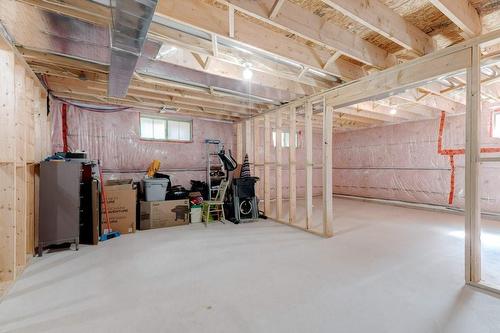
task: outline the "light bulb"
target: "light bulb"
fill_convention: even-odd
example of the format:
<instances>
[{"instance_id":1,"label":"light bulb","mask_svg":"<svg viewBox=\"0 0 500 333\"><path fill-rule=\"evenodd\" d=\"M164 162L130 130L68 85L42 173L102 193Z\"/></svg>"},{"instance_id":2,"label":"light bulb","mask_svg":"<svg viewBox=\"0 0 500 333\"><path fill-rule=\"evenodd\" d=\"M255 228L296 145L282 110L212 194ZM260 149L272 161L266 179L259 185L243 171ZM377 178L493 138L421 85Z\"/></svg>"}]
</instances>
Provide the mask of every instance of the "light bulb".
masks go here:
<instances>
[{"instance_id":1,"label":"light bulb","mask_svg":"<svg viewBox=\"0 0 500 333\"><path fill-rule=\"evenodd\" d=\"M398 111L394 108L393 107L390 111L391 116L392 115L395 115L397 112Z\"/></svg>"},{"instance_id":2,"label":"light bulb","mask_svg":"<svg viewBox=\"0 0 500 333\"><path fill-rule=\"evenodd\" d=\"M246 67L243 71L243 78L246 80L250 80L252 78L253 74L252 70L250 68Z\"/></svg>"}]
</instances>

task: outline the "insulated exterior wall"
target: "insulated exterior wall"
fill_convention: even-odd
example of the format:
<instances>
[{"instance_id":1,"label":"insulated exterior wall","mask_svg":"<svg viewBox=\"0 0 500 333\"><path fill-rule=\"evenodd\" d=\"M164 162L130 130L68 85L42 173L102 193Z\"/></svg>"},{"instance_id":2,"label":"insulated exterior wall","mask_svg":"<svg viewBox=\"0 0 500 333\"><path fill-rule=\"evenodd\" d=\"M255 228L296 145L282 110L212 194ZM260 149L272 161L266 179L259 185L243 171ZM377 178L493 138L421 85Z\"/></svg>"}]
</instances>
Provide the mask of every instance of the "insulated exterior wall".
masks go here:
<instances>
[{"instance_id":1,"label":"insulated exterior wall","mask_svg":"<svg viewBox=\"0 0 500 333\"><path fill-rule=\"evenodd\" d=\"M170 175L173 185L181 185L189 189L191 180L200 180L205 181L206 171L206 149L204 139L218 139L224 142L226 149L231 149L235 158L236 154L234 150L236 133L234 124L193 118L192 142L181 143L173 142L141 140L140 135L140 111L132 109L115 112L94 112L81 109L77 107L69 106L67 111L68 145L70 150L80 149L88 152L89 158L101 160L106 178L113 179L131 178L138 180L142 179L147 168L153 159L159 159L161 164L160 170ZM62 102L51 100L52 130L52 151L57 152L63 150L61 115ZM169 119L192 119L173 115Z\"/></svg>"},{"instance_id":2,"label":"insulated exterior wall","mask_svg":"<svg viewBox=\"0 0 500 333\"><path fill-rule=\"evenodd\" d=\"M448 156L439 155L437 150L439 119L414 122L334 134L333 154L334 194L342 194L448 206L448 196L450 189L450 165ZM497 190L500 186L499 167L494 164L484 164L481 168L481 203L483 211L500 212L500 194ZM461 149L465 147L465 116L447 116L443 139L443 147L447 149ZM464 208L464 155L455 155L456 170L453 208ZM483 111L482 122L482 147L500 147L500 139L489 137L490 117L489 111Z\"/></svg>"}]
</instances>

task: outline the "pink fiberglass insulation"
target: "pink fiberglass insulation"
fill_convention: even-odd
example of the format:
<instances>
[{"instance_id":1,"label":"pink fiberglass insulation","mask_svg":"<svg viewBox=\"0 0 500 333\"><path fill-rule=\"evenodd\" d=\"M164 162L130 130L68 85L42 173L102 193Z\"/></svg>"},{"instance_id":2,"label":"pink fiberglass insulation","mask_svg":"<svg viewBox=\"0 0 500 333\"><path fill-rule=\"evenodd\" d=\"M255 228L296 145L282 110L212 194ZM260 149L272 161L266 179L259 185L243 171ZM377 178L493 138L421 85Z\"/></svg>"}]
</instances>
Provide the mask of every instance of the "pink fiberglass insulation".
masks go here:
<instances>
[{"instance_id":1,"label":"pink fiberglass insulation","mask_svg":"<svg viewBox=\"0 0 500 333\"><path fill-rule=\"evenodd\" d=\"M73 106L68 106L67 115L67 142L70 150L83 150L88 152L90 159L101 160L106 179L132 178L136 180L143 178L147 168L153 159L158 159L161 163L160 171L169 174L174 185L181 185L190 188L190 180L205 180L206 160L206 148L203 140L209 138L224 141L226 149L230 149L234 152L233 145L235 133L233 124L223 122L193 119L193 141L188 143L141 140L140 135L140 111L135 109L111 112L97 112L89 111ZM62 109L62 102L52 99L51 104L52 130L51 135L53 152L63 151L63 141L61 115ZM184 117L172 115L171 119L192 119Z\"/></svg>"},{"instance_id":2,"label":"pink fiberglass insulation","mask_svg":"<svg viewBox=\"0 0 500 333\"><path fill-rule=\"evenodd\" d=\"M338 133L334 133L333 148L333 171L334 193L341 194L448 206L451 170L449 157L438 154L439 119L433 119ZM68 145L70 149L80 149L88 151L92 159L102 159L106 178L142 178L151 159L159 159L162 165L161 169L172 176L173 183L188 186L191 179L205 180L205 147L203 143L205 138L220 139L233 149L235 140L235 129L233 124L193 119L193 143L153 142L139 139L139 110L133 110L111 113L96 113L69 106L68 111ZM500 212L500 189L499 164L489 163L481 166L481 201L483 211ZM447 116L443 137L443 147L447 149L463 149L465 145L465 116ZM313 195L322 195L322 134L316 129L313 134ZM451 207L464 208L464 155L455 155L454 159L455 173L454 201ZM299 146L296 151L297 157L297 197L303 197L305 192L305 152L302 135L299 135ZM62 151L61 102L52 101L53 121L52 141L54 151ZM500 147L500 139L490 137L490 112L483 112L481 147ZM283 197L288 199L288 149L283 147L282 156L283 169L282 178ZM275 168L271 166L271 197L275 196ZM258 150L261 164L264 160L264 151L261 146ZM259 181L258 186L262 199L263 184ZM263 176L264 166L258 166L259 171ZM265 131L261 127L259 135L263 137ZM272 163L275 158L274 153L270 155ZM303 127L296 130L303 132Z\"/></svg>"},{"instance_id":3,"label":"pink fiberglass insulation","mask_svg":"<svg viewBox=\"0 0 500 333\"><path fill-rule=\"evenodd\" d=\"M449 157L438 154L438 134L440 120L435 119L367 129L334 134L334 193L343 194L448 206L451 170ZM499 175L500 167L497 163L482 164L480 182L482 210L490 212L500 212L500 179ZM463 149L465 145L465 116L447 116L443 137L443 147L447 149ZM455 171L455 182L453 207L464 208L464 155L454 155ZM500 139L489 136L490 112L483 112L481 128L481 147L500 147Z\"/></svg>"},{"instance_id":4,"label":"pink fiberglass insulation","mask_svg":"<svg viewBox=\"0 0 500 333\"><path fill-rule=\"evenodd\" d=\"M454 155L455 173L454 204L448 205L451 180L451 169L449 157L438 154L438 138L440 119L433 119L338 133L333 134L333 172L334 194L341 194L437 205L459 208L464 207L464 155ZM500 164L482 164L481 171L481 199L483 211L500 212L500 175ZM447 116L443 136L443 148L462 150L465 146L465 115ZM313 132L313 196L322 195L322 135L318 129ZM305 192L305 152L303 139L299 134L299 146L296 150L297 167L297 197L302 198ZM481 147L500 147L500 139L490 137L491 112L483 112ZM288 149L283 147L282 156L283 169L282 180L283 198L288 198ZM271 197L275 197L275 169L271 166ZM263 149L258 149L260 161L264 160ZM261 176L265 167L259 166ZM271 154L271 162L274 162L275 154ZM258 184L262 198L262 184ZM262 128L259 135L265 135Z\"/></svg>"}]
</instances>

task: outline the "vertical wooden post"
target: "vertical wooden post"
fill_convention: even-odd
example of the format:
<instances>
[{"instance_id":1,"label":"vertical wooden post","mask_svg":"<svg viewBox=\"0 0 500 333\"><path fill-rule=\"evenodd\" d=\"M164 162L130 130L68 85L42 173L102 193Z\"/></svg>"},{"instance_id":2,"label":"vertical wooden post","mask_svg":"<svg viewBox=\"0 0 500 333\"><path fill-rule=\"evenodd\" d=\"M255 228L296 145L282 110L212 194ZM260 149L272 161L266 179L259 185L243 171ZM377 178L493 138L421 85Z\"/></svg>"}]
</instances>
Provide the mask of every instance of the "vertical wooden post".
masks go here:
<instances>
[{"instance_id":1,"label":"vertical wooden post","mask_svg":"<svg viewBox=\"0 0 500 333\"><path fill-rule=\"evenodd\" d=\"M235 10L234 6L230 5L228 7L228 20L229 30L229 34L228 34L230 38L234 38L235 32L235 20L234 18Z\"/></svg>"},{"instance_id":2,"label":"vertical wooden post","mask_svg":"<svg viewBox=\"0 0 500 333\"><path fill-rule=\"evenodd\" d=\"M479 192L480 148L480 125L481 107L480 62L481 54L479 46L473 46L471 55L472 59L472 66L467 69L466 124L465 174L465 276L466 282L479 282L481 279L481 243L480 239L481 229L481 217Z\"/></svg>"},{"instance_id":3,"label":"vertical wooden post","mask_svg":"<svg viewBox=\"0 0 500 333\"><path fill-rule=\"evenodd\" d=\"M282 111L278 110L276 114L276 132L275 130L276 136L275 138L276 142L276 174L276 220L282 220L283 209L282 196Z\"/></svg>"},{"instance_id":4,"label":"vertical wooden post","mask_svg":"<svg viewBox=\"0 0 500 333\"><path fill-rule=\"evenodd\" d=\"M260 169L261 165L260 152L260 142L261 140L259 127L260 117L254 117L253 120L253 140L254 138L253 144L254 166L254 176L259 178L261 178ZM262 200L262 195L261 191L262 185L262 179L256 183L256 193L258 198ZM260 201L259 206L260 208Z\"/></svg>"},{"instance_id":5,"label":"vertical wooden post","mask_svg":"<svg viewBox=\"0 0 500 333\"><path fill-rule=\"evenodd\" d=\"M291 105L289 111L289 223L294 224L296 220L296 139L295 141L296 133L296 109L295 105Z\"/></svg>"},{"instance_id":6,"label":"vertical wooden post","mask_svg":"<svg viewBox=\"0 0 500 333\"><path fill-rule=\"evenodd\" d=\"M16 169L16 143L15 120L15 106L16 102L15 95L15 65L13 52L0 49L0 124L2 124L2 131L0 131L0 145L2 152L0 155L0 282L13 280L16 276Z\"/></svg>"},{"instance_id":7,"label":"vertical wooden post","mask_svg":"<svg viewBox=\"0 0 500 333\"><path fill-rule=\"evenodd\" d=\"M312 224L313 212L313 159L312 142L313 138L312 133L312 124L313 108L312 101L307 101L305 105L305 139L306 161L306 225L306 229L310 228Z\"/></svg>"},{"instance_id":8,"label":"vertical wooden post","mask_svg":"<svg viewBox=\"0 0 500 333\"><path fill-rule=\"evenodd\" d=\"M245 154L247 154L248 155L251 172L253 172L253 161L254 163L253 154L253 149L252 128L252 120L246 120L245 123Z\"/></svg>"},{"instance_id":9,"label":"vertical wooden post","mask_svg":"<svg viewBox=\"0 0 500 333\"><path fill-rule=\"evenodd\" d=\"M47 96L45 91L43 89L37 99L39 100L38 107L34 113L35 139L35 161L39 161L42 160L49 155L51 149L50 134L48 129L47 108L46 100Z\"/></svg>"},{"instance_id":10,"label":"vertical wooden post","mask_svg":"<svg viewBox=\"0 0 500 333\"><path fill-rule=\"evenodd\" d=\"M27 159L26 153L27 143L27 120L25 109L28 109L27 104L24 97L26 89L25 84L26 75L24 66L16 64L15 67L15 90L16 102L15 106L16 128L16 152L17 160L18 164L24 163Z\"/></svg>"},{"instance_id":11,"label":"vertical wooden post","mask_svg":"<svg viewBox=\"0 0 500 333\"><path fill-rule=\"evenodd\" d=\"M236 162L240 165L242 164L243 160L243 126L242 122L240 122L236 124L236 144L237 142L236 149Z\"/></svg>"},{"instance_id":12,"label":"vertical wooden post","mask_svg":"<svg viewBox=\"0 0 500 333\"><path fill-rule=\"evenodd\" d=\"M268 112L264 116L264 211L266 215L271 211L270 198L271 200L270 191L270 175L271 155L271 135L270 116Z\"/></svg>"},{"instance_id":13,"label":"vertical wooden post","mask_svg":"<svg viewBox=\"0 0 500 333\"><path fill-rule=\"evenodd\" d=\"M30 120L28 123L29 134L27 142L28 142L27 151L27 161L31 162L35 161L36 151L39 144L36 140L36 132L35 128L34 119L35 114L39 114L41 107L41 101L40 97L41 89L36 85L33 90L33 94L32 99L33 97L32 109L28 111L28 116Z\"/></svg>"},{"instance_id":14,"label":"vertical wooden post","mask_svg":"<svg viewBox=\"0 0 500 333\"><path fill-rule=\"evenodd\" d=\"M28 208L27 215L26 245L26 254L34 254L35 240L35 218L37 214L36 210L35 197L35 172L36 164L29 164L27 167L27 204Z\"/></svg>"},{"instance_id":15,"label":"vertical wooden post","mask_svg":"<svg viewBox=\"0 0 500 333\"><path fill-rule=\"evenodd\" d=\"M332 155L333 144L332 125L333 109L330 107L326 107L326 100L323 98L323 163L322 161L323 167L323 234L327 237L331 237L333 234L333 184Z\"/></svg>"},{"instance_id":16,"label":"vertical wooden post","mask_svg":"<svg viewBox=\"0 0 500 333\"><path fill-rule=\"evenodd\" d=\"M26 88L25 86L26 74L24 66L16 64L14 73L15 85L15 94L16 142L16 266L21 267L26 264L27 216L27 205L26 194L27 190L26 181L26 163L28 159L27 153L28 139L31 131L28 127L29 118L26 111L31 109L27 107L24 96Z\"/></svg>"}]
</instances>

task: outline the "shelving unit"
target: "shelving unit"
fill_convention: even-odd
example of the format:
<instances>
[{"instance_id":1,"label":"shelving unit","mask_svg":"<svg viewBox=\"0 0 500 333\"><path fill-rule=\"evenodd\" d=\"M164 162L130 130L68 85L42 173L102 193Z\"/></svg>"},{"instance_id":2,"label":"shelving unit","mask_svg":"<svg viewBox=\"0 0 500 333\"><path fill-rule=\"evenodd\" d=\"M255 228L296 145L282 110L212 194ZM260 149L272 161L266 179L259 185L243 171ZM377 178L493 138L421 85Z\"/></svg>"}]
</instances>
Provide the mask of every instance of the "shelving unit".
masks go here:
<instances>
[{"instance_id":1,"label":"shelving unit","mask_svg":"<svg viewBox=\"0 0 500 333\"><path fill-rule=\"evenodd\" d=\"M49 137L46 100L47 92L21 56L7 41L0 37L0 100L0 122L3 126L0 135L0 145L2 152L0 156L0 296L24 269L34 251L36 235L36 171L38 161L49 153Z\"/></svg>"},{"instance_id":2,"label":"shelving unit","mask_svg":"<svg viewBox=\"0 0 500 333\"><path fill-rule=\"evenodd\" d=\"M210 200L217 194L218 189L218 185L214 185L214 183L220 183L220 181L226 177L226 171L217 153L223 148L223 143L219 140L206 139L205 141L207 154L207 169L206 180L209 190ZM216 172L220 172L223 174L217 176L211 175Z\"/></svg>"}]
</instances>

